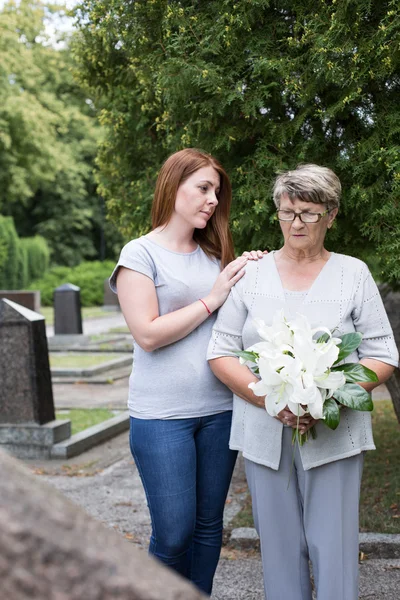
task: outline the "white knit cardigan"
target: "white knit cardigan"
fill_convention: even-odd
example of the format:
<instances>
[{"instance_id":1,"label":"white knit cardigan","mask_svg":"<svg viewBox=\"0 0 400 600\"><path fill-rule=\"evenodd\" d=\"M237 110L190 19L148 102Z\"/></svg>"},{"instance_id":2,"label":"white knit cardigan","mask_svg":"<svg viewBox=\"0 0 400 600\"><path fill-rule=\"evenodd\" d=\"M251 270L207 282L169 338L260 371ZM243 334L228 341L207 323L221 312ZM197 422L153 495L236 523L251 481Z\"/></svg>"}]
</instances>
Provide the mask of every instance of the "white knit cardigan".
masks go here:
<instances>
[{"instance_id":1,"label":"white knit cardigan","mask_svg":"<svg viewBox=\"0 0 400 600\"><path fill-rule=\"evenodd\" d=\"M364 336L358 350L348 357L345 362L357 362L366 356L398 367L398 353L391 328L377 287L365 263L353 257L332 253L330 257L306 295L299 297L297 312L307 317L313 327L324 326L338 333L361 331ZM253 318L261 318L270 326L275 313L286 306L285 295L275 261L273 252L256 262L248 263L245 276L236 284L222 308L214 326L207 356L208 360L226 356L234 356L235 351L245 349L260 340L253 322ZM245 458L278 471L280 460L283 425L261 408L255 406L234 395L233 404L233 420L230 441L230 448L242 451ZM317 438L308 440L300 450L303 466L306 470L374 448L370 413L345 408L341 412L340 426L333 432L321 421L316 424Z\"/></svg>"}]
</instances>

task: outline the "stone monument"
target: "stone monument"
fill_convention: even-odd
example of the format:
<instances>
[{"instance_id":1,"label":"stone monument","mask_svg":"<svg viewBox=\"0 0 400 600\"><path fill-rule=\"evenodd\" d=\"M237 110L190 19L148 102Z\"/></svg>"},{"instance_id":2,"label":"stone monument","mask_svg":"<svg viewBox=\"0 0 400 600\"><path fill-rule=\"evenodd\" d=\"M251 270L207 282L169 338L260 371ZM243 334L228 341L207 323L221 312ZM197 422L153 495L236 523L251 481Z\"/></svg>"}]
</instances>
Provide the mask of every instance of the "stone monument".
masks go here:
<instances>
[{"instance_id":1,"label":"stone monument","mask_svg":"<svg viewBox=\"0 0 400 600\"><path fill-rule=\"evenodd\" d=\"M108 278L104 280L103 287L104 291L103 310L110 311L119 311L121 310L118 298L118 295L113 292L110 287Z\"/></svg>"},{"instance_id":2,"label":"stone monument","mask_svg":"<svg viewBox=\"0 0 400 600\"><path fill-rule=\"evenodd\" d=\"M54 290L54 331L55 335L63 334L70 335L83 334L81 308L80 287L67 283L60 286Z\"/></svg>"},{"instance_id":3,"label":"stone monument","mask_svg":"<svg viewBox=\"0 0 400 600\"><path fill-rule=\"evenodd\" d=\"M120 535L96 521L62 495L54 488L44 483L32 474L19 462L0 451L1 493L0 500L0 575L2 600L59 600L205 600L206 596L189 583L131 544Z\"/></svg>"},{"instance_id":4,"label":"stone monument","mask_svg":"<svg viewBox=\"0 0 400 600\"><path fill-rule=\"evenodd\" d=\"M45 320L43 316L7 299L0 299L0 446L19 457L49 457L52 445L70 437L70 421L56 421L55 417L45 324Z\"/></svg>"},{"instance_id":5,"label":"stone monument","mask_svg":"<svg viewBox=\"0 0 400 600\"><path fill-rule=\"evenodd\" d=\"M31 291L33 290L0 290L0 299L5 298L17 303L29 309L34 311L39 312L41 307L41 295L39 290Z\"/></svg>"}]
</instances>

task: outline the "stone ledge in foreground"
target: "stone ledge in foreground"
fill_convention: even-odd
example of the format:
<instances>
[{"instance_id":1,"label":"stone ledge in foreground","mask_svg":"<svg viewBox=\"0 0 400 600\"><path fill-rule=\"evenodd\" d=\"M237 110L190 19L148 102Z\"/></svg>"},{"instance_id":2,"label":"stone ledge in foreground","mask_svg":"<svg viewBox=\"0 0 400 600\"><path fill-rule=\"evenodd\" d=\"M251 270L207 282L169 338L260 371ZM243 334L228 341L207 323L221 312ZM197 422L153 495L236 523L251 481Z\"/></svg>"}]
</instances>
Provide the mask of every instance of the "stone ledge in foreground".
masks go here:
<instances>
[{"instance_id":1,"label":"stone ledge in foreground","mask_svg":"<svg viewBox=\"0 0 400 600\"><path fill-rule=\"evenodd\" d=\"M389 559L400 558L400 534L363 533L360 533L359 539L360 543L360 550L366 554L371 558ZM245 550L249 549L256 550L260 550L260 544L257 532L254 528L250 528L242 527L233 529L229 540L228 545L233 548Z\"/></svg>"},{"instance_id":2,"label":"stone ledge in foreground","mask_svg":"<svg viewBox=\"0 0 400 600\"><path fill-rule=\"evenodd\" d=\"M51 458L58 459L64 459L74 457L107 440L129 429L129 415L128 411L124 411L123 413L85 430L72 436L67 440L53 445L51 449Z\"/></svg>"}]
</instances>

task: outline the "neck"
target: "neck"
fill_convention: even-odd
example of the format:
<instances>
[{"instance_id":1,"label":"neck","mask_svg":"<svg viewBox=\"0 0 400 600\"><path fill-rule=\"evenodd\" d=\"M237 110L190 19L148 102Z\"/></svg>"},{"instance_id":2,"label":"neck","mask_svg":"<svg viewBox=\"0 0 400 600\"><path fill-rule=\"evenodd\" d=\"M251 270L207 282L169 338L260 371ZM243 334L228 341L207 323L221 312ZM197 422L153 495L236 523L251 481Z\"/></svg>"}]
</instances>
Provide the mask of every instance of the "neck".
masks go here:
<instances>
[{"instance_id":1,"label":"neck","mask_svg":"<svg viewBox=\"0 0 400 600\"><path fill-rule=\"evenodd\" d=\"M330 254L324 247L318 248L314 248L307 250L298 250L284 245L277 253L280 258L291 262L302 263L311 263L321 261L325 262L330 258Z\"/></svg>"},{"instance_id":2,"label":"neck","mask_svg":"<svg viewBox=\"0 0 400 600\"><path fill-rule=\"evenodd\" d=\"M179 252L181 251L185 252L195 249L196 243L193 238L194 230L193 228L188 227L186 223L178 223L176 219L173 217L166 225L157 227L157 228L150 232L149 237L171 249Z\"/></svg>"}]
</instances>

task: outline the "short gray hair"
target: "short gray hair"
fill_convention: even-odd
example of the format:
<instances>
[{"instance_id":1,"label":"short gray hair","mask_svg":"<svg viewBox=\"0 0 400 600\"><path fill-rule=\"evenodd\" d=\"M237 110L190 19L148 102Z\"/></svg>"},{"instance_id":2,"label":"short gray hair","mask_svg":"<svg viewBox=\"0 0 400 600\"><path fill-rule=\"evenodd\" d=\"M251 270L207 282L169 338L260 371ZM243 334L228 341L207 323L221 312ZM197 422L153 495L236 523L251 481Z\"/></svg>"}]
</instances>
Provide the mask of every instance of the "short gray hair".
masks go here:
<instances>
[{"instance_id":1,"label":"short gray hair","mask_svg":"<svg viewBox=\"0 0 400 600\"><path fill-rule=\"evenodd\" d=\"M276 208L280 208L280 200L283 194L287 194L291 200L297 198L302 201L325 204L328 210L339 208L341 191L341 184L339 178L331 169L313 164L300 164L294 170L281 173L276 179L273 188L273 198Z\"/></svg>"}]
</instances>

